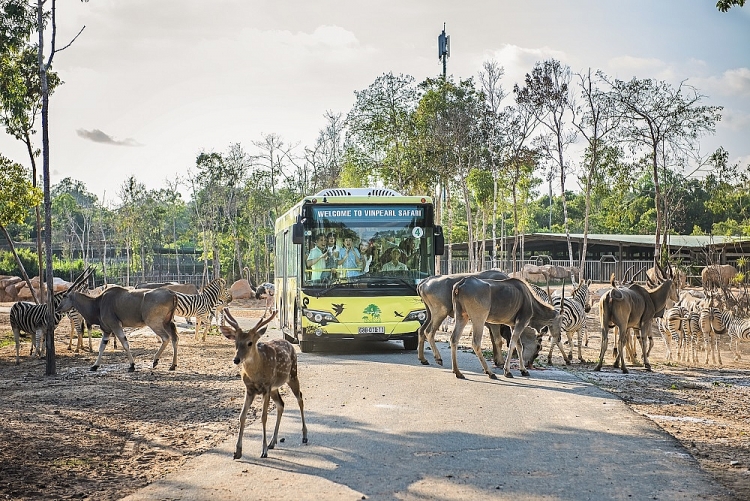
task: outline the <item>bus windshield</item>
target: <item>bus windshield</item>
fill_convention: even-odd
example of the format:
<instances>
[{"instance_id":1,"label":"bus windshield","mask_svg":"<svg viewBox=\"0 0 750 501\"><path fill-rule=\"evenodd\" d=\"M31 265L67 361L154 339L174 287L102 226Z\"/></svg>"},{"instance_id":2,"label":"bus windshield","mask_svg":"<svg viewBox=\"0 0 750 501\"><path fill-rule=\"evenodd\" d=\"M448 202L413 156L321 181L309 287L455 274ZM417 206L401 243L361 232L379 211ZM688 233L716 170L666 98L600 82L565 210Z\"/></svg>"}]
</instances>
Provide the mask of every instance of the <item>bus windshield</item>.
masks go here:
<instances>
[{"instance_id":1,"label":"bus windshield","mask_svg":"<svg viewBox=\"0 0 750 501\"><path fill-rule=\"evenodd\" d=\"M305 224L305 237L303 247L305 262L303 286L329 286L333 284L351 284L376 283L396 280L413 286L426 277L432 275L434 270L433 231L427 223L427 206L418 204L368 205L329 205L311 206Z\"/></svg>"}]
</instances>

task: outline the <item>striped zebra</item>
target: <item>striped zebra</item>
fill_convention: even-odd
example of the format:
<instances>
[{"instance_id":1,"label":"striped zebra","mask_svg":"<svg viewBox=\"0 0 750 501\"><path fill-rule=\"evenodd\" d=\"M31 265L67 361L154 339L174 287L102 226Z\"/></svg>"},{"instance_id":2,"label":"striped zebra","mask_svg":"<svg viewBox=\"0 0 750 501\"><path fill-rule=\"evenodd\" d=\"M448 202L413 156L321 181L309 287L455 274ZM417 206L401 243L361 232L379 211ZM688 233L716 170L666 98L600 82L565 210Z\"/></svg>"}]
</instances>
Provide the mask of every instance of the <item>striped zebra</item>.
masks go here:
<instances>
[{"instance_id":1,"label":"striped zebra","mask_svg":"<svg viewBox=\"0 0 750 501\"><path fill-rule=\"evenodd\" d=\"M702 333L704 345L706 349L706 357L705 364L709 364L709 357L711 357L713 365L716 365L716 360L718 357L718 364L720 368L722 364L719 346L719 336L726 333L731 319L731 312L727 311L723 311L715 307L703 307L700 311L700 329Z\"/></svg>"},{"instance_id":2,"label":"striped zebra","mask_svg":"<svg viewBox=\"0 0 750 501\"><path fill-rule=\"evenodd\" d=\"M20 358L20 334L22 331L31 335L32 347L31 345L30 357L36 349L37 357L41 357L43 353L44 343L42 343L43 333L47 324L49 310L47 304L37 304L29 302L15 302L10 309L10 322L14 337L16 349L16 364L19 364ZM62 301L64 295L66 291L63 291L53 294L53 306L56 310ZM54 325L57 326L62 318L65 314L56 311L54 315Z\"/></svg>"},{"instance_id":3,"label":"striped zebra","mask_svg":"<svg viewBox=\"0 0 750 501\"><path fill-rule=\"evenodd\" d=\"M231 299L231 295L226 287L226 280L219 278L214 280L203 288L199 294L187 294L175 292L177 299L177 306L175 310L175 315L183 316L187 318L196 317L195 328L195 334L196 340L199 336L199 331L203 323L205 323L202 339L205 342L207 333L210 327L210 318L213 314L214 310L222 303L228 303Z\"/></svg>"},{"instance_id":4,"label":"striped zebra","mask_svg":"<svg viewBox=\"0 0 750 501\"><path fill-rule=\"evenodd\" d=\"M746 342L750 341L750 318L738 318L731 314L728 327L728 331L730 338L730 349L734 355L734 360L738 362L741 358L741 354L739 344L741 342Z\"/></svg>"},{"instance_id":5,"label":"striped zebra","mask_svg":"<svg viewBox=\"0 0 750 501\"><path fill-rule=\"evenodd\" d=\"M578 349L578 358L582 363L584 360L582 354L582 344L583 331L585 332L586 315L590 297L589 289L590 281L582 281L573 291L572 295L565 298L562 311L561 332L565 332L568 338L569 350L568 359L572 359L573 333L577 333ZM560 296L553 294L551 302L555 309L559 310L562 300ZM548 364L550 364L554 343L553 341L548 354Z\"/></svg>"},{"instance_id":6,"label":"striped zebra","mask_svg":"<svg viewBox=\"0 0 750 501\"><path fill-rule=\"evenodd\" d=\"M701 307L697 305L692 308L688 309L683 326L686 346L686 362L698 364L697 348L699 340L702 338L702 334L700 321Z\"/></svg>"},{"instance_id":7,"label":"striped zebra","mask_svg":"<svg viewBox=\"0 0 750 501\"><path fill-rule=\"evenodd\" d=\"M549 304L552 304L550 296L547 291L536 285L527 281L528 285L533 292L533 293L537 295L540 300Z\"/></svg>"},{"instance_id":8,"label":"striped zebra","mask_svg":"<svg viewBox=\"0 0 750 501\"><path fill-rule=\"evenodd\" d=\"M688 348L691 344L691 340L686 336L686 319L689 312L688 308L679 305L673 307L665 310L662 318L656 318L658 329L662 336L666 346L666 361L672 360L672 342L677 343L677 353L676 357L677 361L683 360L683 357L688 357Z\"/></svg>"}]
</instances>

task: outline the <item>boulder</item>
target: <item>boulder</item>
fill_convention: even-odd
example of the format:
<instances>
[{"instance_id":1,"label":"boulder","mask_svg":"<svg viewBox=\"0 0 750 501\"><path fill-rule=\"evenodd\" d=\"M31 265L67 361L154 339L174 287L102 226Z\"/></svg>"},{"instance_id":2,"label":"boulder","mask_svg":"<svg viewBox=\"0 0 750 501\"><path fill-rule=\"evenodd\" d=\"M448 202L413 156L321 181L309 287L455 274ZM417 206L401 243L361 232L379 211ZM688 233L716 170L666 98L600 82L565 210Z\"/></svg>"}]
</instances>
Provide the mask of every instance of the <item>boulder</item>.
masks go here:
<instances>
[{"instance_id":1,"label":"boulder","mask_svg":"<svg viewBox=\"0 0 750 501\"><path fill-rule=\"evenodd\" d=\"M17 294L18 300L25 301L33 301L33 296L31 292L28 288L25 281L22 281L13 285L17 290ZM67 290L71 283L57 277L53 277L53 289L55 293ZM38 298L39 296L39 277L35 277L30 280Z\"/></svg>"},{"instance_id":2,"label":"boulder","mask_svg":"<svg viewBox=\"0 0 750 501\"><path fill-rule=\"evenodd\" d=\"M255 298L255 292L251 286L247 279L240 279L235 282L231 285L230 289L233 299L242 299Z\"/></svg>"}]
</instances>

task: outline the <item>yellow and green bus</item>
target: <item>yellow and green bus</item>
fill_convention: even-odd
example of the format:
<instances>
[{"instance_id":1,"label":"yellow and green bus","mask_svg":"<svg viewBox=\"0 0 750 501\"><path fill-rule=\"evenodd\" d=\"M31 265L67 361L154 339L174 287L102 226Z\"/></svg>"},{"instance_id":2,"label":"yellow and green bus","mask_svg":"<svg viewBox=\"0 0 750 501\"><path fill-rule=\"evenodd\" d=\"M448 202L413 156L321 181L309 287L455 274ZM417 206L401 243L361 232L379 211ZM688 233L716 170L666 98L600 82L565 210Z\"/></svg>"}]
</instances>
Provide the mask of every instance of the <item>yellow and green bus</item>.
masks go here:
<instances>
[{"instance_id":1,"label":"yellow and green bus","mask_svg":"<svg viewBox=\"0 0 750 501\"><path fill-rule=\"evenodd\" d=\"M417 346L417 332L425 317L425 308L415 288L420 281L435 273L435 255L443 255L444 243L442 228L436 224L433 204L429 197L402 195L390 189L376 188L338 188L325 190L305 198L276 220L275 231L275 299L281 329L287 339L300 345L302 352L309 352L326 342L342 340L402 340L406 350L414 350Z\"/></svg>"}]
</instances>

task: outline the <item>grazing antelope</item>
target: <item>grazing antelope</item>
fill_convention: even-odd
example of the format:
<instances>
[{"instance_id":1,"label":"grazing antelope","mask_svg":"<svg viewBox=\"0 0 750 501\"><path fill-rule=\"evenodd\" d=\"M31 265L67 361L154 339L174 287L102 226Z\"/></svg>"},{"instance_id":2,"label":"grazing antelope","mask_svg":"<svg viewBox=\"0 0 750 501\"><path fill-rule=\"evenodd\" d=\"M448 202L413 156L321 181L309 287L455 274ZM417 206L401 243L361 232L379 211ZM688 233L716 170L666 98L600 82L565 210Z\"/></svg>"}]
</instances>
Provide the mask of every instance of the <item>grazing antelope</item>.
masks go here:
<instances>
[{"instance_id":1,"label":"grazing antelope","mask_svg":"<svg viewBox=\"0 0 750 501\"><path fill-rule=\"evenodd\" d=\"M524 280L512 278L501 280L483 280L470 275L453 286L453 308L455 313L456 323L450 340L453 372L457 378L464 379L463 375L458 368L456 352L458 340L466 324L471 320L473 333L472 346L486 374L492 379L497 379L496 375L490 370L481 352L481 339L485 323L513 325L509 348L511 354L515 348L520 355L524 352L521 337L524 330L529 326L538 331L545 327L549 327L551 336L556 339L560 339L561 320L560 312L537 298L531 291ZM504 362L504 375L509 378L514 377L510 371L510 355ZM523 376L529 375L526 365L522 360L519 364Z\"/></svg>"},{"instance_id":2,"label":"grazing antelope","mask_svg":"<svg viewBox=\"0 0 750 501\"><path fill-rule=\"evenodd\" d=\"M279 427L284 408L284 403L279 392L280 387L287 384L296 398L300 409L302 424L302 443L307 443L307 430L304 417L304 405L297 370L297 356L293 345L284 339L276 339L262 343L258 341L266 331L266 325L277 315L275 310L268 318L262 317L251 330L242 330L228 309L224 310L228 326L221 326L221 332L229 339L235 342L235 352L234 363L241 366L241 376L246 388L245 399L240 415L239 433L233 458L238 459L242 457L242 441L247 413L256 395L262 395L263 403L261 420L263 437L261 458L267 458L268 450L274 448L277 442ZM266 427L268 410L270 399L274 400L277 410L277 416L274 433L270 443L266 439Z\"/></svg>"},{"instance_id":3,"label":"grazing antelope","mask_svg":"<svg viewBox=\"0 0 750 501\"><path fill-rule=\"evenodd\" d=\"M443 361L434 339L435 334L445 319L454 315L452 292L453 286L462 279L473 275L468 273L458 273L447 275L438 275L427 278L417 286L417 291L425 305L426 318L418 330L418 358L423 365L430 365L424 355L424 349L425 339L429 342L435 362L442 367ZM500 337L496 337L493 328L489 328L493 346L493 357L495 365L500 367L503 363ZM502 279L509 278L507 274L499 270L492 269L476 273L475 276L482 279ZM506 326L504 330L509 331Z\"/></svg>"}]
</instances>

